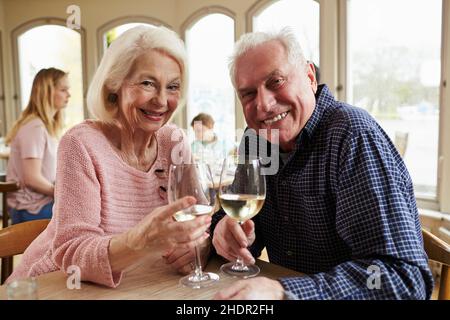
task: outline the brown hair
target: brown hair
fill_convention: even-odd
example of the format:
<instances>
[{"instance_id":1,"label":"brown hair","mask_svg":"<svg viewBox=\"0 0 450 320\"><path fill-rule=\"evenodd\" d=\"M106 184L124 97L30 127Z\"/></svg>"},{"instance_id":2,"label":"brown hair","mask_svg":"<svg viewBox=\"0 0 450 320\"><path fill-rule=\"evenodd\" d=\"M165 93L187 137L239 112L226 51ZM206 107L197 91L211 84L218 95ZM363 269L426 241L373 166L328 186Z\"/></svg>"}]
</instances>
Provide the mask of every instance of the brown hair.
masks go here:
<instances>
[{"instance_id":1,"label":"brown hair","mask_svg":"<svg viewBox=\"0 0 450 320\"><path fill-rule=\"evenodd\" d=\"M52 118L54 110L54 105L53 98L56 86L59 80L67 76L67 73L55 68L49 68L47 69L41 69L36 75L33 81L31 92L30 99L26 107L21 114L18 120L14 124L12 128L6 136L5 143L8 144L12 141L21 127L30 121L36 118L40 118L50 135L56 137L60 134L63 126L63 117L62 110L58 110Z\"/></svg>"},{"instance_id":2,"label":"brown hair","mask_svg":"<svg viewBox=\"0 0 450 320\"><path fill-rule=\"evenodd\" d=\"M198 115L193 118L191 122L191 126L194 127L194 123L198 121L201 121L203 126L204 125L207 126L209 128L213 128L214 124L214 120L209 114L203 113L199 113Z\"/></svg>"}]
</instances>

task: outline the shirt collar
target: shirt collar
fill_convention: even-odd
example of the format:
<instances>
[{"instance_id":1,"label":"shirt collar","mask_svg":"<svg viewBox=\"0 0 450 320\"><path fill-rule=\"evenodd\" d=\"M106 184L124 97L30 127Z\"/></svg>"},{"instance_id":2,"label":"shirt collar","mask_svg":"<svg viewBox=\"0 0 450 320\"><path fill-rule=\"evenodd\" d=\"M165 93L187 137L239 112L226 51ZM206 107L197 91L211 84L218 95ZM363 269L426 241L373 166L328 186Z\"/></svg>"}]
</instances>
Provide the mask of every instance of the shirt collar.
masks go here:
<instances>
[{"instance_id":1,"label":"shirt collar","mask_svg":"<svg viewBox=\"0 0 450 320\"><path fill-rule=\"evenodd\" d=\"M297 146L303 140L305 135L309 138L311 138L322 119L328 107L332 105L335 101L333 96L327 85L323 84L318 86L318 89L315 96L316 98L316 104L313 112L310 118L307 122L297 138L296 142Z\"/></svg>"}]
</instances>

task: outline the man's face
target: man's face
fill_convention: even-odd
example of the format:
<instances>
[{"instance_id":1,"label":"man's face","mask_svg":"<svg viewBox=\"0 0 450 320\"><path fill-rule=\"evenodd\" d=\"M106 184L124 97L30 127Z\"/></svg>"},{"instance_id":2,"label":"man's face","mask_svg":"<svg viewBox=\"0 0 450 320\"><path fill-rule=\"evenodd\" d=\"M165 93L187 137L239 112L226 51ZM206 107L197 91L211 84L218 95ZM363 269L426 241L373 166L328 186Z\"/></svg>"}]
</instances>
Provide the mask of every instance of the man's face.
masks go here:
<instances>
[{"instance_id":1,"label":"man's face","mask_svg":"<svg viewBox=\"0 0 450 320\"><path fill-rule=\"evenodd\" d=\"M288 152L294 149L296 138L310 117L315 107L315 94L317 87L314 70L310 65L297 68L289 64L284 47L279 41L273 40L249 50L236 61L236 88L248 126L256 131L272 142L272 129L279 129L279 142L282 150ZM258 132L261 129L267 129L267 136L262 132Z\"/></svg>"}]
</instances>

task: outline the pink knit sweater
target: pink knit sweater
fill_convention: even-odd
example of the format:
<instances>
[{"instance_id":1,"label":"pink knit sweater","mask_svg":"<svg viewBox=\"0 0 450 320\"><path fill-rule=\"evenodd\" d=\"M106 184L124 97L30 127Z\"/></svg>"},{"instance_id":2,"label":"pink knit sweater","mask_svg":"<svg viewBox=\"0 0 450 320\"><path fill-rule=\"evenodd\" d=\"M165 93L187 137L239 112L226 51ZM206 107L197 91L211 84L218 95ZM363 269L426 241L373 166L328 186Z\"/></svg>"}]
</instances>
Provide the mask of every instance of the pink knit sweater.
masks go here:
<instances>
[{"instance_id":1,"label":"pink knit sweater","mask_svg":"<svg viewBox=\"0 0 450 320\"><path fill-rule=\"evenodd\" d=\"M58 151L54 209L53 217L46 230L37 237L24 253L21 263L8 278L8 282L21 277L34 276L58 270L68 271L69 266L74 265L80 267L82 280L94 282L115 288L120 282L123 273L112 273L108 253L109 242L113 235L121 233L134 226L155 208L167 204L167 197L163 187L167 191L168 177L168 168L172 161L171 154L187 159L190 155L187 140L181 130L173 125L164 125L156 134L158 149L157 159L148 172L142 172L126 164L119 156L101 131L97 129L93 121L89 120L70 129L61 140ZM180 137L184 139L182 143L178 142Z\"/></svg>"}]
</instances>

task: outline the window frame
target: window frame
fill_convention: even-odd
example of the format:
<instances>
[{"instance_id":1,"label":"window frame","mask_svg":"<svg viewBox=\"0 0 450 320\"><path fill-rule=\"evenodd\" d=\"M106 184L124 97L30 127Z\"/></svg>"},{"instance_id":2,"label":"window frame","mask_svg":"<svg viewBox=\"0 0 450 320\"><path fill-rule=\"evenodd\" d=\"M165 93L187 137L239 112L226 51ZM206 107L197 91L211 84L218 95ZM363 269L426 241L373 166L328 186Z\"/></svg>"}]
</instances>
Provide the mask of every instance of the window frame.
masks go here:
<instances>
[{"instance_id":1,"label":"window frame","mask_svg":"<svg viewBox=\"0 0 450 320\"><path fill-rule=\"evenodd\" d=\"M13 118L17 119L21 112L22 98L20 93L21 91L19 65L18 40L21 35L30 30L37 27L49 25L53 25L65 27L67 28L66 20L64 19L53 17L49 17L45 18L41 18L28 21L11 30L12 52L14 86L14 93L13 97L15 108L14 106ZM86 104L87 83L86 46L86 30L82 27L79 29L70 29L80 34L82 80L83 90L83 109L84 119L88 118L88 112Z\"/></svg>"},{"instance_id":2,"label":"window frame","mask_svg":"<svg viewBox=\"0 0 450 320\"><path fill-rule=\"evenodd\" d=\"M97 28L97 60L95 65L98 66L104 53L105 49L104 34L110 30L114 28L125 24L132 23L142 23L151 24L157 26L163 26L173 30L173 27L163 21L156 18L150 16L140 15L128 15L126 16L122 16L108 21Z\"/></svg>"},{"instance_id":3,"label":"window frame","mask_svg":"<svg viewBox=\"0 0 450 320\"><path fill-rule=\"evenodd\" d=\"M441 54L441 75L440 98L439 140L438 155L438 188L437 201L439 206L438 210L445 212L450 213L450 197L447 197L450 193L450 112L448 109L448 105L450 102L450 88L448 82L450 78L450 0L443 0L442 19L442 31Z\"/></svg>"},{"instance_id":4,"label":"window frame","mask_svg":"<svg viewBox=\"0 0 450 320\"><path fill-rule=\"evenodd\" d=\"M4 78L3 57L3 45L2 32L0 29L0 118L1 124L0 129L0 133L1 137L6 135L7 127L6 103L5 93Z\"/></svg>"},{"instance_id":5,"label":"window frame","mask_svg":"<svg viewBox=\"0 0 450 320\"><path fill-rule=\"evenodd\" d=\"M191 28L199 21L207 16L211 14L222 14L232 19L234 23L234 41L238 40L237 39L237 27L236 14L228 8L214 5L201 8L193 13L187 17L180 27L180 33L183 40L186 44L186 32ZM189 104L187 100L185 107L177 114L178 118L176 123L183 128L189 128L188 116L187 118ZM243 113L238 111L240 110L238 99L234 90L234 101L235 129L243 127L242 125Z\"/></svg>"}]
</instances>

